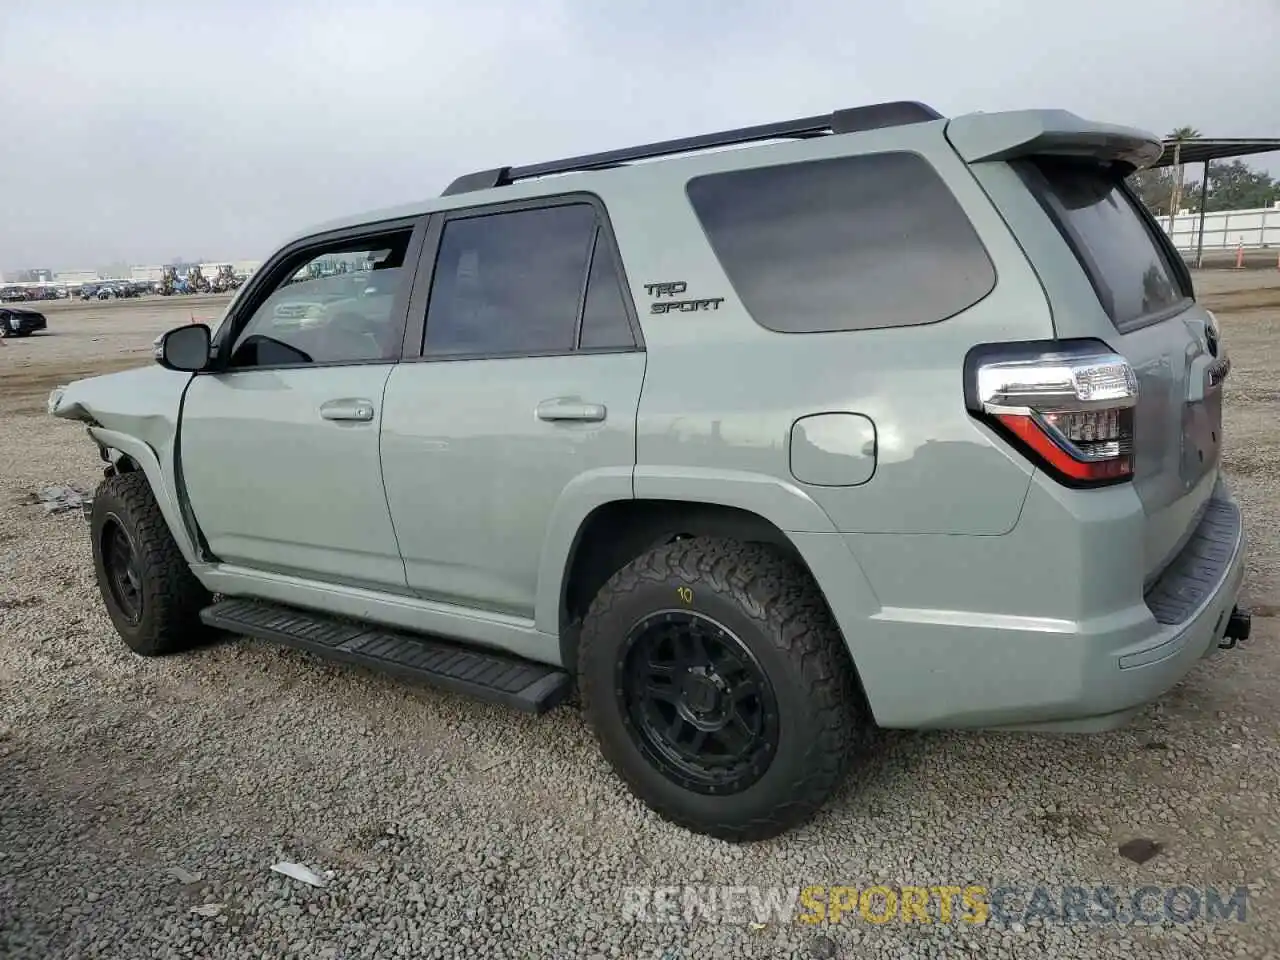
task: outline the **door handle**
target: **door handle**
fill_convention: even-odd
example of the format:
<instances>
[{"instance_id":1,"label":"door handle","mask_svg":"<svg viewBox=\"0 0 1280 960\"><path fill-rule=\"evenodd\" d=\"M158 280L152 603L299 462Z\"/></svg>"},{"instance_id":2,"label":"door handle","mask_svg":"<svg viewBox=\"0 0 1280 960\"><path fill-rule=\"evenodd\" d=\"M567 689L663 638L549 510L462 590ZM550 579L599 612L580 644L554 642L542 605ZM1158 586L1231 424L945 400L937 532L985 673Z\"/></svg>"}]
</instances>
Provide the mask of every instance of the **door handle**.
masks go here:
<instances>
[{"instance_id":1,"label":"door handle","mask_svg":"<svg viewBox=\"0 0 1280 960\"><path fill-rule=\"evenodd\" d=\"M320 415L323 419L331 421L371 421L374 416L374 407L372 402L364 399L352 399L348 398L329 401L320 406Z\"/></svg>"},{"instance_id":2,"label":"door handle","mask_svg":"<svg viewBox=\"0 0 1280 960\"><path fill-rule=\"evenodd\" d=\"M601 404L586 403L572 399L548 399L537 404L536 413L538 419L546 421L581 421L596 422L605 420L607 412L605 405Z\"/></svg>"}]
</instances>

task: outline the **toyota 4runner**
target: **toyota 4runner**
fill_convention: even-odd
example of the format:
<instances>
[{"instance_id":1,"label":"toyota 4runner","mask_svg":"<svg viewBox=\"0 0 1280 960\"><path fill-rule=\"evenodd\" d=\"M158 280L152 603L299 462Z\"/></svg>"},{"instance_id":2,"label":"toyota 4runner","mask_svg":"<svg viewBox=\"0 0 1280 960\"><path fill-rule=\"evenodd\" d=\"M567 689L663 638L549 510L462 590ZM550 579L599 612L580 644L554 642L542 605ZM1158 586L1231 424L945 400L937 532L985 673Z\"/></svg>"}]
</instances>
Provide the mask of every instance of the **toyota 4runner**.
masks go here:
<instances>
[{"instance_id":1,"label":"toyota 4runner","mask_svg":"<svg viewBox=\"0 0 1280 960\"><path fill-rule=\"evenodd\" d=\"M216 630L264 638L537 712L576 692L605 758L643 802L685 827L735 841L772 836L809 818L841 780L874 727L1100 730L1121 725L1215 648L1247 635L1250 618L1236 607L1245 546L1240 513L1220 474L1223 384L1230 367L1214 317L1196 302L1187 267L1126 184L1125 175L1160 158L1162 142L1147 133L1048 110L943 117L920 103L894 103L461 177L438 198L321 227L285 244L237 294L216 329L191 323L164 334L153 367L77 381L49 397L53 415L85 422L107 465L91 509L92 553L104 602L124 642L143 656L189 648Z\"/></svg>"}]
</instances>

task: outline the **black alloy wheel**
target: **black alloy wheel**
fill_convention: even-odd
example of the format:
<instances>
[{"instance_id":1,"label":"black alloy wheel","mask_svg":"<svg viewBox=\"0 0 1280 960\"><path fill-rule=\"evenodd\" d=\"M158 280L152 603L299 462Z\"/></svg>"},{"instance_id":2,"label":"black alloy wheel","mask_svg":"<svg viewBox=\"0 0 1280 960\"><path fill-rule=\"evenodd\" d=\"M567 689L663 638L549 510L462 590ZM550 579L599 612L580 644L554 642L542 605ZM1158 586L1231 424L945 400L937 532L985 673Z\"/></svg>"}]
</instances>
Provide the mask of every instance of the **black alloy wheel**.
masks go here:
<instances>
[{"instance_id":1,"label":"black alloy wheel","mask_svg":"<svg viewBox=\"0 0 1280 960\"><path fill-rule=\"evenodd\" d=\"M838 787L872 725L844 639L812 576L799 560L773 545L696 535L661 544L637 556L613 574L592 599L577 639L577 680L583 711L606 760L638 799L667 820L703 834L734 842L768 839L808 820Z\"/></svg>"},{"instance_id":2,"label":"black alloy wheel","mask_svg":"<svg viewBox=\"0 0 1280 960\"><path fill-rule=\"evenodd\" d=\"M101 550L108 588L121 613L130 624L139 624L144 610L144 598L141 566L137 549L118 516L111 514L106 519L101 528Z\"/></svg>"},{"instance_id":3,"label":"black alloy wheel","mask_svg":"<svg viewBox=\"0 0 1280 960\"><path fill-rule=\"evenodd\" d=\"M779 747L779 714L775 692L759 664L745 644L726 627L700 612L674 609L656 612L638 621L628 634L615 678L623 704L623 722L638 747L655 766L684 788L703 794L732 794L749 786L763 776Z\"/></svg>"}]
</instances>

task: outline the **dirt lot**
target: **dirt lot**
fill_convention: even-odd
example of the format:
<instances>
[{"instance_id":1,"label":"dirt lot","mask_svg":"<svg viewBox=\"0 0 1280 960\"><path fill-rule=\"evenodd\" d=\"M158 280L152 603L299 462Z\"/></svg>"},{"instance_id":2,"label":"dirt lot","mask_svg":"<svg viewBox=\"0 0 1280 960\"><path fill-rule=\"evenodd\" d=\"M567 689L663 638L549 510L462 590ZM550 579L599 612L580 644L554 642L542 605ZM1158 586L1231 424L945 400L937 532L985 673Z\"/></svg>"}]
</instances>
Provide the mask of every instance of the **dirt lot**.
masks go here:
<instances>
[{"instance_id":1,"label":"dirt lot","mask_svg":"<svg viewBox=\"0 0 1280 960\"><path fill-rule=\"evenodd\" d=\"M124 369L151 361L151 340L176 325L193 320L209 322L219 318L230 296L196 296L106 301L51 301L18 305L43 312L49 323L47 332L27 338L0 341L0 400L9 414L43 414L48 393L55 385L75 379Z\"/></svg>"},{"instance_id":2,"label":"dirt lot","mask_svg":"<svg viewBox=\"0 0 1280 960\"><path fill-rule=\"evenodd\" d=\"M606 771L577 712L566 706L539 720L246 640L156 662L129 655L101 611L83 521L23 503L32 490L54 483L95 484L101 466L81 427L45 416L45 396L55 383L148 361L151 339L174 324L218 316L221 304L206 298L49 306L50 334L0 344L0 957L667 957L920 957L1271 956L1280 938L1280 711L1277 613L1280 606L1280 273L1259 270L1200 274L1200 294L1221 318L1234 366L1229 382L1226 469L1246 513L1252 543L1245 597L1255 611L1254 636L1237 651L1213 655L1126 730L1092 737L896 733L811 825L773 842L737 848L686 833L651 816ZM625 888L635 885L875 885L1044 885L1056 896L1064 885L1161 888L1146 902L1159 909L1165 887L1250 887L1246 918L1151 926L868 922L854 910L837 925L636 922L624 917ZM281 858L334 872L320 890L268 871ZM1118 847L1140 837L1163 845L1141 866L1119 855Z\"/></svg>"}]
</instances>

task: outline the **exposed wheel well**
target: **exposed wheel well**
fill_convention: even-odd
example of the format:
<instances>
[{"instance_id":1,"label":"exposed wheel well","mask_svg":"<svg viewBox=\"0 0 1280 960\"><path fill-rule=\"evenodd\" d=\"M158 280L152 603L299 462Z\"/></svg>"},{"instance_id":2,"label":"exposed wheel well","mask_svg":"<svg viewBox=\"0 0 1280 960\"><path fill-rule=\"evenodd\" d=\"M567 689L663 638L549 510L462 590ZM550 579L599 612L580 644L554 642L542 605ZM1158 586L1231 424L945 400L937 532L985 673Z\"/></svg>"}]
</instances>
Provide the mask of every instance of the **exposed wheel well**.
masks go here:
<instances>
[{"instance_id":1,"label":"exposed wheel well","mask_svg":"<svg viewBox=\"0 0 1280 960\"><path fill-rule=\"evenodd\" d=\"M597 508L582 524L567 563L562 589L560 619L560 650L564 667L572 672L576 667L579 624L594 596L613 574L645 551L675 540L695 536L718 536L746 542L768 543L785 551L803 564L803 560L786 534L769 521L751 512L732 507L692 502L655 500L615 501Z\"/></svg>"},{"instance_id":2,"label":"exposed wheel well","mask_svg":"<svg viewBox=\"0 0 1280 960\"><path fill-rule=\"evenodd\" d=\"M140 468L136 461L126 454L113 448L99 445L100 458L108 464L103 473L108 477L115 475L137 472Z\"/></svg>"}]
</instances>

